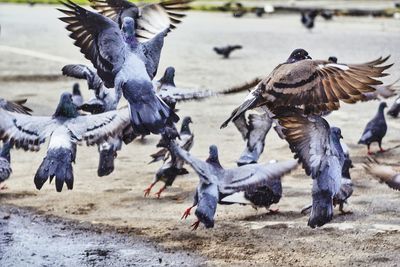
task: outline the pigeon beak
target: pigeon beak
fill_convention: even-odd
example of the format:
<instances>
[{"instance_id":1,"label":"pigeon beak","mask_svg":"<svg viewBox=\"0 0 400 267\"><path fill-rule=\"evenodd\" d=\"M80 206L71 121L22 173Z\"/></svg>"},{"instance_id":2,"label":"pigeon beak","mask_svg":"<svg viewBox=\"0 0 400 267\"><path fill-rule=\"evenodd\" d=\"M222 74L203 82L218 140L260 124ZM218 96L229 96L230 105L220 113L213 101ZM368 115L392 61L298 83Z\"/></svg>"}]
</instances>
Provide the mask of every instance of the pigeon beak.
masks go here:
<instances>
[{"instance_id":1,"label":"pigeon beak","mask_svg":"<svg viewBox=\"0 0 400 267\"><path fill-rule=\"evenodd\" d=\"M339 135L340 139L343 139L343 137L340 133L340 137Z\"/></svg>"},{"instance_id":2,"label":"pigeon beak","mask_svg":"<svg viewBox=\"0 0 400 267\"><path fill-rule=\"evenodd\" d=\"M307 54L306 59L313 59L308 55Z\"/></svg>"}]
</instances>

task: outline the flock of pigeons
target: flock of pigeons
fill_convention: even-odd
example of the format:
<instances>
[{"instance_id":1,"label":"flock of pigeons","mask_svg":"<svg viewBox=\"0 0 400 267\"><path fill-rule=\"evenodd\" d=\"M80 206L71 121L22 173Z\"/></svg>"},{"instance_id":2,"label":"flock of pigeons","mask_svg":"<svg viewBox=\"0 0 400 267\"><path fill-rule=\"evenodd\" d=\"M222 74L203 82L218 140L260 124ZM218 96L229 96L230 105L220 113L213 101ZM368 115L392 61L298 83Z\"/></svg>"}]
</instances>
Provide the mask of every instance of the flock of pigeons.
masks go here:
<instances>
[{"instance_id":1,"label":"flock of pigeons","mask_svg":"<svg viewBox=\"0 0 400 267\"><path fill-rule=\"evenodd\" d=\"M353 191L350 175L352 164L347 147L342 141L341 129L329 125L325 117L340 107L340 101L350 103L394 96L397 89L395 84L383 85L379 80L392 65L384 65L388 57L361 64L340 64L334 56L326 60L313 60L305 49L295 49L286 61L276 67L267 77L258 78L246 85L219 92L181 90L174 83L175 69L169 66L159 81L154 81L165 36L181 21L190 0L169 0L158 3L138 6L125 0L91 0L91 5L97 12L87 10L68 0L60 11L67 15L59 19L67 24L66 28L84 56L93 63L93 67L78 64L63 66L62 74L87 81L88 88L93 90L93 97L86 101L81 96L79 86L74 84L72 93L64 92L52 116L30 116L31 110L24 105L26 100L13 102L0 99L0 138L3 142L0 158L0 183L5 181L11 174L10 161L10 148L37 151L48 138L47 153L33 178L37 189L41 189L47 180L55 180L56 191L61 192L65 184L68 189L73 189L74 177L72 164L75 160L77 144L97 145L99 153L98 176L108 175L114 171L114 160L119 150L137 138L152 134L161 135L158 145L160 150L151 155L152 162L163 161L162 165L156 172L154 180L144 191L145 196L149 195L153 186L161 180L165 185L155 194L159 196L177 177L188 173L185 164L197 173L200 181L196 189L193 205L184 212L182 218L187 218L194 207L197 220L192 226L195 230L202 222L206 228L213 227L217 205L236 203L268 208L279 201L282 195L281 177L295 169L301 163L306 173L313 178L312 204L304 208L303 212L311 211L308 223L310 227L319 227L332 220L334 206L339 205L339 210L344 213L343 206ZM194 135L190 128L191 117L183 117L179 132L177 128L178 116L176 106L179 101L199 100L218 95L245 91L254 88L220 128L226 127L232 120L246 143L244 150L237 162L237 167L225 168L219 163L218 148L214 145L210 145L208 157L204 162L190 153L194 140ZM265 138L273 125L279 136L287 141L297 160L289 160L264 164L257 163L264 149ZM370 143L378 142L380 150L384 151L380 145L387 129L383 111L387 104L382 102L376 115L367 125L359 143L367 145L370 154ZM400 177L394 172L371 159L364 167L395 189L400 189ZM388 113L396 117L400 110L400 97ZM117 109L121 96L128 100L128 106ZM245 114L252 109L258 110L259 114Z\"/></svg>"}]
</instances>

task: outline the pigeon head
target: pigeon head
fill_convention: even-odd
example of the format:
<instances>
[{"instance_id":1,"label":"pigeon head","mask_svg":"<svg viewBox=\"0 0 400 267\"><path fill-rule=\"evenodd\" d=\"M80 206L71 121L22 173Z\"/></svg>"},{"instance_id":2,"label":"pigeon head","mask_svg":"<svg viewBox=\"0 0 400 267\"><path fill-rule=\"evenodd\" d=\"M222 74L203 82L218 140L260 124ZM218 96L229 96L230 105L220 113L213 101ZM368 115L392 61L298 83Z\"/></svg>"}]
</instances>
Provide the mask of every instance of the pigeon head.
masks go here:
<instances>
[{"instance_id":1,"label":"pigeon head","mask_svg":"<svg viewBox=\"0 0 400 267\"><path fill-rule=\"evenodd\" d=\"M175 86L174 79L175 75L175 71L174 67L168 67L165 71L165 72L163 76L159 81L161 84L172 85L170 86Z\"/></svg>"},{"instance_id":2,"label":"pigeon head","mask_svg":"<svg viewBox=\"0 0 400 267\"><path fill-rule=\"evenodd\" d=\"M180 138L180 136L175 127L166 127L163 132L161 136L162 136L161 140L159 142L156 146L157 147L163 147L168 148L171 142L172 141L178 138L179 140Z\"/></svg>"},{"instance_id":3,"label":"pigeon head","mask_svg":"<svg viewBox=\"0 0 400 267\"><path fill-rule=\"evenodd\" d=\"M11 142L5 142L4 144L3 142L3 147L1 148L0 157L2 157L6 159L7 159L8 162L10 162L10 151L12 147L12 146Z\"/></svg>"},{"instance_id":4,"label":"pigeon head","mask_svg":"<svg viewBox=\"0 0 400 267\"><path fill-rule=\"evenodd\" d=\"M303 49L295 49L291 54L287 60L286 62L289 63L294 63L303 60L308 59L312 59L309 55L307 51Z\"/></svg>"},{"instance_id":5,"label":"pigeon head","mask_svg":"<svg viewBox=\"0 0 400 267\"><path fill-rule=\"evenodd\" d=\"M53 117L61 117L74 118L79 116L78 108L77 107L73 102L72 98L72 94L68 92L64 92L61 96L58 105L54 114L53 113Z\"/></svg>"},{"instance_id":6,"label":"pigeon head","mask_svg":"<svg viewBox=\"0 0 400 267\"><path fill-rule=\"evenodd\" d=\"M124 17L122 25L122 31L125 42L132 46L134 46L138 43L137 42L135 34L135 22L133 18L129 17Z\"/></svg>"},{"instance_id":7,"label":"pigeon head","mask_svg":"<svg viewBox=\"0 0 400 267\"><path fill-rule=\"evenodd\" d=\"M212 144L209 148L209 156L207 160L205 161L211 164L216 165L218 167L222 168L222 166L220 164L218 154L218 150L217 146L213 145Z\"/></svg>"},{"instance_id":8,"label":"pigeon head","mask_svg":"<svg viewBox=\"0 0 400 267\"><path fill-rule=\"evenodd\" d=\"M383 111L387 106L387 103L385 102L381 102L379 106L379 110Z\"/></svg>"},{"instance_id":9,"label":"pigeon head","mask_svg":"<svg viewBox=\"0 0 400 267\"><path fill-rule=\"evenodd\" d=\"M80 87L78 83L74 83L73 88L73 95L76 95L81 96L81 94Z\"/></svg>"},{"instance_id":10,"label":"pigeon head","mask_svg":"<svg viewBox=\"0 0 400 267\"><path fill-rule=\"evenodd\" d=\"M337 63L338 60L337 57L333 56L330 56L328 59L328 61L335 63Z\"/></svg>"},{"instance_id":11,"label":"pigeon head","mask_svg":"<svg viewBox=\"0 0 400 267\"><path fill-rule=\"evenodd\" d=\"M330 134L335 136L337 139L338 140L343 138L342 134L341 133L341 129L337 127L331 127L330 130Z\"/></svg>"},{"instance_id":12,"label":"pigeon head","mask_svg":"<svg viewBox=\"0 0 400 267\"><path fill-rule=\"evenodd\" d=\"M190 127L189 129L189 124L192 123L191 117L187 116L188 117L184 117L182 121L182 124L180 133L191 134Z\"/></svg>"}]
</instances>

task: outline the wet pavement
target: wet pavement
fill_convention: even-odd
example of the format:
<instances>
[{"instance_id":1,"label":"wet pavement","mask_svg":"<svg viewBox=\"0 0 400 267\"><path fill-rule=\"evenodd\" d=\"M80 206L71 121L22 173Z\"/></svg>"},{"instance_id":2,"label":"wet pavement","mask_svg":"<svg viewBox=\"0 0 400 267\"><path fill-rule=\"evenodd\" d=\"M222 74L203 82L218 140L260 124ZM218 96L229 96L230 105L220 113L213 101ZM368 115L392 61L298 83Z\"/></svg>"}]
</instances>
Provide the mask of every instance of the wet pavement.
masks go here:
<instances>
[{"instance_id":1,"label":"wet pavement","mask_svg":"<svg viewBox=\"0 0 400 267\"><path fill-rule=\"evenodd\" d=\"M99 228L89 229L89 224L82 224L53 217L36 215L32 212L11 207L0 207L0 266L4 267L9 266L199 266L202 262L201 258L182 252L165 252L151 243L129 236L112 231L104 231Z\"/></svg>"}]
</instances>

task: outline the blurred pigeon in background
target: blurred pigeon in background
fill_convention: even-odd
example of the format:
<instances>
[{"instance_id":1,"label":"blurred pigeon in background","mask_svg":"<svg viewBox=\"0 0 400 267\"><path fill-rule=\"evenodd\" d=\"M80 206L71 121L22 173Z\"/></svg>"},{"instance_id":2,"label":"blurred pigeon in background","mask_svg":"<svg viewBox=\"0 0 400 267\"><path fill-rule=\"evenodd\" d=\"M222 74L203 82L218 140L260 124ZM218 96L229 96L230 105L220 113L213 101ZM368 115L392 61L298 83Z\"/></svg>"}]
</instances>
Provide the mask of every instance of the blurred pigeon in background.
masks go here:
<instances>
[{"instance_id":1,"label":"blurred pigeon in background","mask_svg":"<svg viewBox=\"0 0 400 267\"><path fill-rule=\"evenodd\" d=\"M314 27L314 23L315 19L318 14L318 11L316 10L313 10L309 11L301 12L301 22L306 28L310 30Z\"/></svg>"},{"instance_id":2,"label":"blurred pigeon in background","mask_svg":"<svg viewBox=\"0 0 400 267\"><path fill-rule=\"evenodd\" d=\"M9 141L17 148L22 148L25 150L37 151L47 138L49 138L49 143L46 156L43 160L36 173L34 180L37 189L41 189L44 183L50 178L50 183L55 176L56 189L59 193L62 189L65 181L68 189L72 189L74 177L73 175L72 164L75 160L77 142L86 141L87 146L101 143L109 137L116 135L129 125L130 118L128 107L117 111L112 111L96 115L80 115L77 107L73 102L72 93L63 93L61 97L55 112L52 116L29 116L0 110L0 131L1 133L0 138L4 141Z\"/></svg>"},{"instance_id":3,"label":"blurred pigeon in background","mask_svg":"<svg viewBox=\"0 0 400 267\"><path fill-rule=\"evenodd\" d=\"M177 122L179 118L160 98L156 96L151 81L156 74L164 39L169 30L169 26L146 42L140 43L136 35L137 22L129 16L123 18L121 31L117 23L102 15L86 10L70 1L62 3L68 10L59 10L68 16L59 18L68 24L66 28L71 32L70 37L75 40L75 45L81 48L81 52L90 60L96 69L99 76L103 81L106 87L110 88L114 87L118 91L128 100L131 114L131 122L135 131L139 134L161 133L168 121Z\"/></svg>"},{"instance_id":4,"label":"blurred pigeon in background","mask_svg":"<svg viewBox=\"0 0 400 267\"><path fill-rule=\"evenodd\" d=\"M11 160L10 151L13 145L9 142L3 142L3 146L1 147L0 154L0 190L8 188L5 186L4 181L8 179L12 172L11 165L10 166Z\"/></svg>"},{"instance_id":5,"label":"blurred pigeon in background","mask_svg":"<svg viewBox=\"0 0 400 267\"><path fill-rule=\"evenodd\" d=\"M235 50L243 49L241 45L226 45L228 46L220 47L214 47L213 49L218 55L222 55L225 59L229 58L230 54Z\"/></svg>"},{"instance_id":6,"label":"blurred pigeon in background","mask_svg":"<svg viewBox=\"0 0 400 267\"><path fill-rule=\"evenodd\" d=\"M387 106L386 102L381 102L379 105L377 114L375 115L373 119L368 122L360 139L357 144L363 144L367 145L368 150L368 154L371 155L372 153L370 150L370 146L372 142L377 142L379 146L380 152L384 152L385 151L382 147L382 140L383 138L386 134L387 130L387 126L384 114L384 110Z\"/></svg>"},{"instance_id":7,"label":"blurred pigeon in background","mask_svg":"<svg viewBox=\"0 0 400 267\"><path fill-rule=\"evenodd\" d=\"M364 167L367 171L369 173L375 178L379 180L381 183L385 183L390 188L395 190L400 191L400 173L395 171L392 167L383 165L375 159L371 158L368 158L368 162L364 163Z\"/></svg>"},{"instance_id":8,"label":"blurred pigeon in background","mask_svg":"<svg viewBox=\"0 0 400 267\"><path fill-rule=\"evenodd\" d=\"M398 96L389 109L387 113L389 115L393 117L393 118L397 118L400 111L400 96Z\"/></svg>"}]
</instances>

